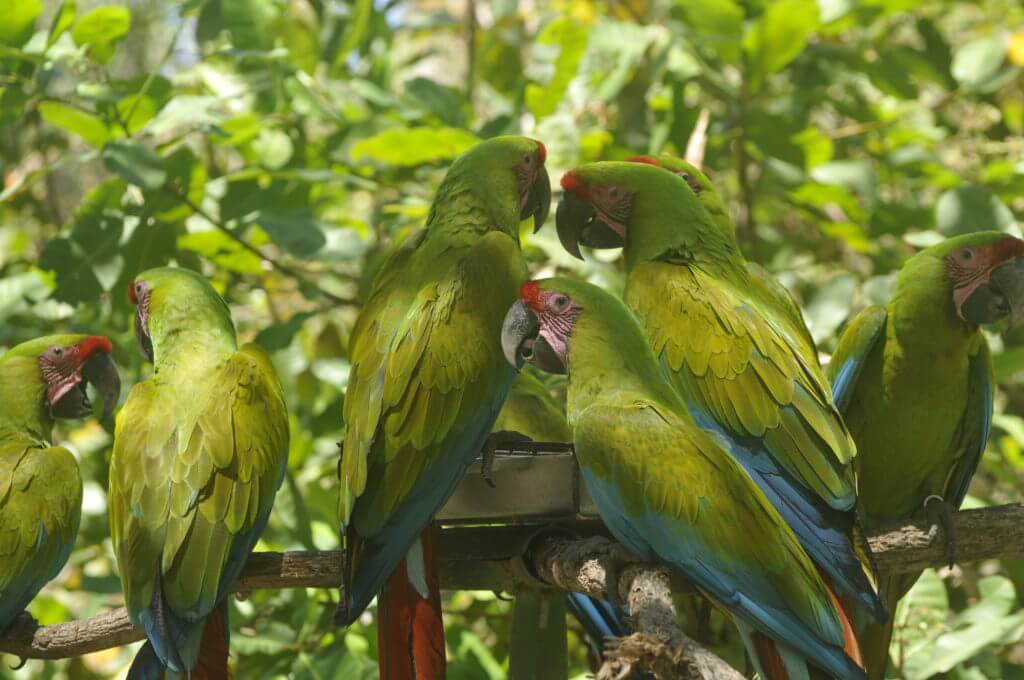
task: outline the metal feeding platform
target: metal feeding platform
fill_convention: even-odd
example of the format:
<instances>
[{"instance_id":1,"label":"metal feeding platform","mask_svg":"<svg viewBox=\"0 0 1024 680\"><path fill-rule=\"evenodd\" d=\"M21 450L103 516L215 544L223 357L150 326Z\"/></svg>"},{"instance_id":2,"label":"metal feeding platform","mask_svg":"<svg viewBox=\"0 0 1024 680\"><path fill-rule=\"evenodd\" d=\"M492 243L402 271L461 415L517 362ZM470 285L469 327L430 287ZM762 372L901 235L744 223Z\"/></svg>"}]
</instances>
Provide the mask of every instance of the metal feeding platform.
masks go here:
<instances>
[{"instance_id":1,"label":"metal feeding platform","mask_svg":"<svg viewBox=\"0 0 1024 680\"><path fill-rule=\"evenodd\" d=\"M436 516L437 522L447 525L484 524L526 524L556 522L570 522L598 517L597 511L583 481L570 444L529 442L500 448L495 453L490 478L495 486L490 485L482 472L483 459L479 458L472 464L447 503Z\"/></svg>"}]
</instances>

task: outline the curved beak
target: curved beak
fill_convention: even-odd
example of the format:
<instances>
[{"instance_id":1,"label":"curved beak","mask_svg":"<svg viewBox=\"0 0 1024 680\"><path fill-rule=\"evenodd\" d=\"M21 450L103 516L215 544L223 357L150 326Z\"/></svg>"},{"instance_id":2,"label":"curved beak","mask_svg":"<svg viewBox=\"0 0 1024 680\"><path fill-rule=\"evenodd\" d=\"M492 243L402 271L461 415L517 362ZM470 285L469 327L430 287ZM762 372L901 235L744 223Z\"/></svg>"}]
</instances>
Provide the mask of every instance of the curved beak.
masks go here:
<instances>
[{"instance_id":1,"label":"curved beak","mask_svg":"<svg viewBox=\"0 0 1024 680\"><path fill-rule=\"evenodd\" d=\"M625 245L623 238L618 231L603 221L597 212L589 203L569 192L564 192L556 213L556 228L560 242L565 250L579 259L583 259L579 246L583 245L597 249L621 248Z\"/></svg>"},{"instance_id":2,"label":"curved beak","mask_svg":"<svg viewBox=\"0 0 1024 680\"><path fill-rule=\"evenodd\" d=\"M545 166L541 165L532 183L521 208L520 220L532 215L534 222L533 232L536 233L543 225L549 215L552 195L551 190L550 179Z\"/></svg>"},{"instance_id":3,"label":"curved beak","mask_svg":"<svg viewBox=\"0 0 1024 680\"><path fill-rule=\"evenodd\" d=\"M978 325L992 324L1008 317L1010 326L1017 326L1024 318L1024 257L1018 257L1007 261L992 270L988 283L979 286L963 303L960 309L961 316L968 322Z\"/></svg>"},{"instance_id":4,"label":"curved beak","mask_svg":"<svg viewBox=\"0 0 1024 680\"><path fill-rule=\"evenodd\" d=\"M109 354L104 353L96 355L85 364L82 371L83 378L93 385L102 398L104 407L103 412L103 419L108 419L119 399L121 383L116 365Z\"/></svg>"},{"instance_id":5,"label":"curved beak","mask_svg":"<svg viewBox=\"0 0 1024 680\"><path fill-rule=\"evenodd\" d=\"M535 315L521 300L517 300L508 310L503 323L501 335L501 343L503 352L508 362L517 370L521 368L524 362L532 358L534 344L537 339L540 329L540 325Z\"/></svg>"}]
</instances>

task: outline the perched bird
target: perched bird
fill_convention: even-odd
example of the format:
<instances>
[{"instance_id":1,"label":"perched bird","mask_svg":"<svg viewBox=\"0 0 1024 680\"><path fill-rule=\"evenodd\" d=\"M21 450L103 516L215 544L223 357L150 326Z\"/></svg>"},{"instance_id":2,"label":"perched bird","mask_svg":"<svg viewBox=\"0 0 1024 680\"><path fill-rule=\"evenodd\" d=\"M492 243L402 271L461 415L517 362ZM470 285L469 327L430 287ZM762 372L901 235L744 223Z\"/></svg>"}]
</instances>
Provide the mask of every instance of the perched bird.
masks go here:
<instances>
[{"instance_id":1,"label":"perched bird","mask_svg":"<svg viewBox=\"0 0 1024 680\"><path fill-rule=\"evenodd\" d=\"M542 143L522 137L506 136L484 141L455 160L436 193L424 230L410 236L383 263L350 337L349 356L352 365L345 400L345 431L340 469L340 519L345 548L342 594L335 621L349 626L380 591L378 629L382 679L442 678L445 671L444 641L432 541L418 538L454 489L469 464L480 454L515 375L502 358L499 340L503 314L527 272L519 241L519 221L532 215L536 226L543 224L550 207L550 184L544 164L547 153Z\"/></svg>"},{"instance_id":2,"label":"perched bird","mask_svg":"<svg viewBox=\"0 0 1024 680\"><path fill-rule=\"evenodd\" d=\"M136 306L135 333L141 352L154 366L154 375L134 386L117 418L110 471L109 508L112 539L129 618L146 631L147 641L135 658L128 676L131 680L186 677L193 679L226 679L229 634L226 599L267 522L271 508L286 469L289 438L287 409L282 389L267 354L253 344L238 348L230 309L205 278L193 271L167 267L141 272L130 285L129 296Z\"/></svg>"},{"instance_id":3,"label":"perched bird","mask_svg":"<svg viewBox=\"0 0 1024 680\"><path fill-rule=\"evenodd\" d=\"M688 185L715 224L739 247L736 238L736 227L722 198L707 175L690 162L667 154L663 154L656 157L646 156L636 156L629 158L631 162L645 163L666 169L680 176ZM816 352L816 346L803 318L799 305L791 292L758 263L745 260L744 264L753 285L764 298L780 313L786 315L791 324L799 331L800 338L806 343L805 351Z\"/></svg>"},{"instance_id":4,"label":"perched bird","mask_svg":"<svg viewBox=\"0 0 1024 680\"><path fill-rule=\"evenodd\" d=\"M590 284L563 279L524 283L502 326L502 346L509 362L519 367L525 360L546 371L568 373L568 418L582 475L604 521L617 540L643 560L663 560L684 573L712 601L731 614L762 677L772 680L807 677L812 668L843 680L864 679L854 634L836 599L789 526L742 467L722 447L721 438L697 425L676 389L667 381L635 318L620 301Z\"/></svg>"},{"instance_id":5,"label":"perched bird","mask_svg":"<svg viewBox=\"0 0 1024 680\"><path fill-rule=\"evenodd\" d=\"M978 232L952 238L921 251L907 261L897 279L893 297L887 306L870 306L859 313L844 330L829 367L835 397L860 451L855 462L859 479L859 510L866 529L904 520L925 507L944 527L950 563L956 557L949 512L960 506L983 453L990 430L994 386L989 348L978 326L1006 319L1019 321L1024 307L1024 241L999 232ZM866 664L873 679L885 677L892 623L866 626L862 635ZM891 612L920 574L899 574L882 579L881 590Z\"/></svg>"},{"instance_id":6,"label":"perched bird","mask_svg":"<svg viewBox=\"0 0 1024 680\"><path fill-rule=\"evenodd\" d=\"M562 178L564 193L556 215L559 238L570 253L579 253L579 244L601 247L623 246L627 275L624 300L638 318L659 363L698 424L717 434L793 530L816 565L841 593L883 620L887 615L877 595L873 568L855 518L856 485L852 463L856 448L834 404L815 352L799 320L779 307L779 301L753 282L731 232L715 222L683 177L646 163L606 162L583 165Z\"/></svg>"},{"instance_id":7,"label":"perched bird","mask_svg":"<svg viewBox=\"0 0 1024 680\"><path fill-rule=\"evenodd\" d=\"M53 335L19 344L0 357L0 632L7 628L47 583L56 577L70 556L79 528L83 488L78 463L67 449L51 445L51 430L55 419L81 418L90 415L93 409L86 391L86 383L92 383L103 398L105 418L110 416L120 393L120 380L111 356L112 344L105 336Z\"/></svg>"}]
</instances>

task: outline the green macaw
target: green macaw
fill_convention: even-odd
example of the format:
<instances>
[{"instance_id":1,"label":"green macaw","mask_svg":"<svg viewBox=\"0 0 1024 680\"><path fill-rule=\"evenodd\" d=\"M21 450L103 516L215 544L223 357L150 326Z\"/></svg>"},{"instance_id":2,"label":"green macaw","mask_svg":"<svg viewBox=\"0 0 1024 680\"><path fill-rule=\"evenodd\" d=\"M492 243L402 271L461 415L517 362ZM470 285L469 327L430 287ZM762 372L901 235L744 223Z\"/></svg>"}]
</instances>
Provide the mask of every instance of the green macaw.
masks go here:
<instances>
[{"instance_id":1,"label":"green macaw","mask_svg":"<svg viewBox=\"0 0 1024 680\"><path fill-rule=\"evenodd\" d=\"M546 154L543 143L523 137L507 136L484 141L455 160L436 193L424 230L411 235L383 263L350 337L349 356L352 365L344 406L345 426L340 472L340 523L345 546L342 593L336 620L341 625L350 625L388 582L378 603L381 675L382 679L443 677L444 642L432 541L418 538L455 488L470 463L480 454L515 375L504 362L498 340L504 311L527 273L519 242L519 221L533 215L535 226L543 224L550 207L550 182L544 165Z\"/></svg>"},{"instance_id":2,"label":"green macaw","mask_svg":"<svg viewBox=\"0 0 1024 680\"><path fill-rule=\"evenodd\" d=\"M667 380L635 318L621 302L593 285L563 278L523 283L516 303L507 311L501 337L506 358L517 367L527 360L543 370L568 374L568 418L582 475L604 521L617 540L643 560L661 560L680 570L712 601L731 614L763 679L806 678L811 667L843 680L865 678L857 662L857 642L828 585L785 520L724 446L721 438L697 425L676 388Z\"/></svg>"},{"instance_id":3,"label":"green macaw","mask_svg":"<svg viewBox=\"0 0 1024 680\"><path fill-rule=\"evenodd\" d=\"M873 567L855 520L856 483L852 463L856 448L834 404L813 347L806 340L806 330L752 279L731 232L716 224L686 181L679 175L645 163L605 162L583 165L562 177L563 197L557 212L558 236L569 253L578 253L580 243L598 247L623 246L627 276L624 301L637 315L659 362L698 424L722 437L734 457L749 473L792 528L820 569L843 595L850 597L882 621L887 615L877 595Z\"/></svg>"},{"instance_id":4,"label":"green macaw","mask_svg":"<svg viewBox=\"0 0 1024 680\"><path fill-rule=\"evenodd\" d=\"M517 375L492 429L496 432L513 432L521 434L535 442L569 442L571 434L566 419L565 406L552 393L551 389L529 370L524 370Z\"/></svg>"},{"instance_id":5,"label":"green macaw","mask_svg":"<svg viewBox=\"0 0 1024 680\"><path fill-rule=\"evenodd\" d=\"M655 156L635 156L630 158L630 162L638 162L658 166L677 174L686 182L708 214L712 221L739 247L736 237L736 227L729 214L727 207L708 176L693 164L685 160L666 154ZM786 315L812 353L816 351L816 345L806 325L799 305L791 292L776 279L763 267L756 262L744 261L751 282L761 296L771 304L773 308Z\"/></svg>"},{"instance_id":6,"label":"green macaw","mask_svg":"<svg viewBox=\"0 0 1024 680\"><path fill-rule=\"evenodd\" d=\"M104 399L104 418L108 418L118 399L121 382L111 357L112 343L104 336L52 335L19 344L0 357L0 633L9 626L39 592L63 568L73 548L81 517L82 482L77 461L66 448L51 445L51 430L55 419L86 417L93 409L86 392L86 383L92 383Z\"/></svg>"},{"instance_id":7,"label":"green macaw","mask_svg":"<svg viewBox=\"0 0 1024 680\"><path fill-rule=\"evenodd\" d=\"M140 351L154 366L154 375L134 386L117 418L108 499L112 539L129 618L145 630L148 641L136 656L128 678L152 680L176 677L226 679L229 630L225 600L266 524L286 468L289 439L287 407L277 375L266 353L255 345L238 346L230 310L205 277L188 270L166 267L142 272L130 284L129 297L136 304L135 329Z\"/></svg>"},{"instance_id":8,"label":"green macaw","mask_svg":"<svg viewBox=\"0 0 1024 680\"><path fill-rule=\"evenodd\" d=\"M1024 241L999 232L977 232L953 238L923 250L907 261L898 277L892 299L887 306L871 306L860 312L844 331L829 367L834 397L854 437L860 453L855 461L859 479L859 511L865 528L871 529L906 519L927 505L941 520L962 503L986 445L991 423L994 391L989 347L978 326L1009 318L1018 321L1024 301ZM866 663L872 678L884 678L892 625L868 625L862 635ZM890 612L920 574L901 574L884 578L880 586ZM951 526L945 520L948 556L954 558Z\"/></svg>"}]
</instances>

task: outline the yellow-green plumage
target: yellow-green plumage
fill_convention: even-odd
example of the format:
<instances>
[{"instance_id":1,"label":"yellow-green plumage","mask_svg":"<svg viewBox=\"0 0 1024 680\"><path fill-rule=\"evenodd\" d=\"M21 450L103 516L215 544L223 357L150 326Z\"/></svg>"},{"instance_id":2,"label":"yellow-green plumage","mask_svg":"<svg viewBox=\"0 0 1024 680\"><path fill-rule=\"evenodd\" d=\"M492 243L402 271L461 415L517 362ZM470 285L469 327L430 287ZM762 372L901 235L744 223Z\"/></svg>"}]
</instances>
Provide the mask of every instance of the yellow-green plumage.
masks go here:
<instances>
[{"instance_id":1,"label":"yellow-green plumage","mask_svg":"<svg viewBox=\"0 0 1024 680\"><path fill-rule=\"evenodd\" d=\"M523 202L524 162L543 171L543 146L524 137L499 137L479 144L454 162L435 195L425 229L408 237L382 264L350 338L349 357L352 364L344 408L346 428L340 472L339 516L346 547L346 566L338 622L348 624L363 611L428 522L454 489L466 466L479 454L513 378L501 354L499 336L504 311L527 273L517 237Z\"/></svg>"},{"instance_id":2,"label":"yellow-green plumage","mask_svg":"<svg viewBox=\"0 0 1024 680\"><path fill-rule=\"evenodd\" d=\"M191 271L168 268L147 271L136 278L150 286L149 329L154 355L154 375L134 387L118 417L110 473L109 507L112 538L128 610L133 622L146 628L152 644L174 647L184 667L170 669L184 674L195 660L194 637L202 632L201 622L228 593L267 520L286 463L289 437L287 411L282 389L267 355L253 344L237 348L234 327L227 307L206 280ZM192 624L182 636L188 641L157 640L153 590L159 581L163 602L174 618ZM160 655L165 664L175 655Z\"/></svg>"}]
</instances>

